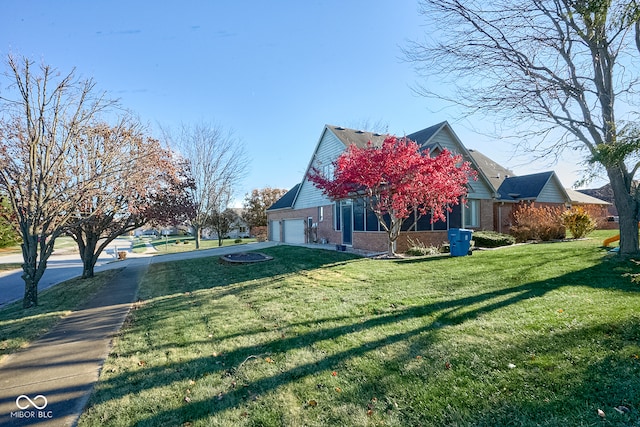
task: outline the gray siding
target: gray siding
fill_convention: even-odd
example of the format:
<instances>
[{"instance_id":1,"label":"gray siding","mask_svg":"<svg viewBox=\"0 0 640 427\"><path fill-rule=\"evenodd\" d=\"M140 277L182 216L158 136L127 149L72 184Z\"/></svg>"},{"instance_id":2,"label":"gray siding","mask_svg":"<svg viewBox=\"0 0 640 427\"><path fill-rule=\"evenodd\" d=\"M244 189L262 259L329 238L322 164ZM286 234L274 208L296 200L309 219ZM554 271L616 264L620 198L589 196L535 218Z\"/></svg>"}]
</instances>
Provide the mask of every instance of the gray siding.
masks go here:
<instances>
[{"instance_id":1,"label":"gray siding","mask_svg":"<svg viewBox=\"0 0 640 427\"><path fill-rule=\"evenodd\" d=\"M430 141L430 143L436 143L448 150L455 155L460 154L464 154L464 160L470 162L473 166L474 162L473 159L467 155L461 148L453 134L449 131L448 127L444 127L441 131L437 132ZM469 199L492 199L493 189L479 176L477 181L470 181L468 185L470 189L468 196Z\"/></svg>"},{"instance_id":2,"label":"gray siding","mask_svg":"<svg viewBox=\"0 0 640 427\"><path fill-rule=\"evenodd\" d=\"M329 129L325 129L312 159L309 169L315 167L321 170L323 166L329 165L345 150L345 146ZM293 209L302 209L312 207L330 205L332 202L323 194L321 190L315 187L312 183L308 181L306 174L303 182L302 182L299 194Z\"/></svg>"},{"instance_id":3,"label":"gray siding","mask_svg":"<svg viewBox=\"0 0 640 427\"><path fill-rule=\"evenodd\" d=\"M537 202L552 203L563 203L567 202L563 194L563 189L558 185L556 180L552 179L543 187L540 193L536 200Z\"/></svg>"}]
</instances>

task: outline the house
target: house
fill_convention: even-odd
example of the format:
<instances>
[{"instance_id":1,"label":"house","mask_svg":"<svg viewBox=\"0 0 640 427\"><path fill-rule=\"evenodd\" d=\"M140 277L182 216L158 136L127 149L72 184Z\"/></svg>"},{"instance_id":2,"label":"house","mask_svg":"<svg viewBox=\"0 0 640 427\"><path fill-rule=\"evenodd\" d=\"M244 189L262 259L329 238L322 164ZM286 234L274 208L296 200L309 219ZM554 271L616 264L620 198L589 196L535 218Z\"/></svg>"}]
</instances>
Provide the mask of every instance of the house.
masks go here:
<instances>
[{"instance_id":1,"label":"house","mask_svg":"<svg viewBox=\"0 0 640 427\"><path fill-rule=\"evenodd\" d=\"M462 156L477 172L477 180L468 182L468 192L466 204L454 205L444 221L431 222L430 215L406 219L398 242L398 251L407 249L407 238L420 241L427 245L437 246L447 241L447 230L451 228L465 228L509 232L511 208L522 201L533 201L570 207L574 202L553 171L519 177L480 153L466 148L447 122L442 122L406 136L435 155L444 149ZM330 200L307 179L312 167L330 175L333 162L351 143L363 148L370 140L374 145L382 143L386 135L330 125L325 125L309 162L302 182L295 186L267 210L269 240L290 243L334 243L372 251L386 251L388 237L362 199Z\"/></svg>"},{"instance_id":2,"label":"house","mask_svg":"<svg viewBox=\"0 0 640 427\"><path fill-rule=\"evenodd\" d=\"M504 179L497 190L498 194L495 205L494 213L495 223L494 230L499 232L508 233L512 222L512 212L514 207L521 202L534 202L538 205L557 206L569 208L579 206L584 208L596 219L603 221L606 217L609 203L571 189L564 188L556 174L552 171L520 176L510 176Z\"/></svg>"},{"instance_id":3,"label":"house","mask_svg":"<svg viewBox=\"0 0 640 427\"><path fill-rule=\"evenodd\" d=\"M228 210L233 211L235 219L231 225L229 232L224 235L223 238L237 239L240 238L249 238L249 227L247 223L243 218L244 208L229 208ZM218 235L217 232L209 227L205 227L201 232L202 237L205 239L218 239Z\"/></svg>"},{"instance_id":4,"label":"house","mask_svg":"<svg viewBox=\"0 0 640 427\"><path fill-rule=\"evenodd\" d=\"M381 144L386 135L330 125L326 124L317 143L302 182L293 188L267 210L270 240L291 243L320 242L341 244L376 251L384 251L387 247L387 233L381 229L374 214L365 207L364 201L359 199L334 201L329 199L308 180L309 171L314 167L329 173L333 162L351 143L363 148L370 141L374 144ZM405 221L406 227L398 242L398 251L406 247L406 236L421 240L427 244L438 245L447 240L447 229L452 228L493 228L493 202L496 191L480 170L478 180L469 182L468 202L466 206L458 205L448 214L446 220L433 223L427 215L416 221ZM446 121L406 136L435 154L445 148L454 153L461 153L465 161L474 163L473 158Z\"/></svg>"}]
</instances>

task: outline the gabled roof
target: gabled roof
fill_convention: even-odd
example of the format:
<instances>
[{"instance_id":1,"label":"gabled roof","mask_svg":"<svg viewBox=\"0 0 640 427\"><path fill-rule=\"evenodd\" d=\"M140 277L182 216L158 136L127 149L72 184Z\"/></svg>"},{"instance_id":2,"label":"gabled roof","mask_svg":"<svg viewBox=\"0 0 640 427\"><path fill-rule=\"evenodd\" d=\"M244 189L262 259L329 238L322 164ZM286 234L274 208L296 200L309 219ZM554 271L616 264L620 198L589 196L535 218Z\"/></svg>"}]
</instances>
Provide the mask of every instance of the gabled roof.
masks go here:
<instances>
[{"instance_id":1,"label":"gabled roof","mask_svg":"<svg viewBox=\"0 0 640 427\"><path fill-rule=\"evenodd\" d=\"M474 160L479 169L483 171L485 175L495 190L497 190L505 179L510 177L514 177L515 175L512 171L502 166L478 151L477 150L469 149L469 153Z\"/></svg>"},{"instance_id":2,"label":"gabled roof","mask_svg":"<svg viewBox=\"0 0 640 427\"><path fill-rule=\"evenodd\" d=\"M301 184L297 184L266 210L271 211L275 210L282 209L292 208L300 188Z\"/></svg>"},{"instance_id":3,"label":"gabled roof","mask_svg":"<svg viewBox=\"0 0 640 427\"><path fill-rule=\"evenodd\" d=\"M505 201L535 200L539 197L541 192L550 181L555 180L558 187L561 192L564 199L569 201L569 198L554 172L551 171L528 175L511 177L505 179L498 189L499 199Z\"/></svg>"},{"instance_id":4,"label":"gabled roof","mask_svg":"<svg viewBox=\"0 0 640 427\"><path fill-rule=\"evenodd\" d=\"M375 146L381 146L387 135L373 132L367 132L367 131L351 129L339 126L326 125L326 128L330 129L336 136L347 147L353 144L361 148L366 147L369 140Z\"/></svg>"},{"instance_id":5,"label":"gabled roof","mask_svg":"<svg viewBox=\"0 0 640 427\"><path fill-rule=\"evenodd\" d=\"M406 136L411 140L414 141L421 146L424 146L428 144L432 137L436 135L440 129L449 124L445 121L437 124L424 129L413 133Z\"/></svg>"},{"instance_id":6,"label":"gabled roof","mask_svg":"<svg viewBox=\"0 0 640 427\"><path fill-rule=\"evenodd\" d=\"M570 198L572 203L579 204L602 205L611 205L611 203L607 201L591 196L580 191L575 190L571 189L565 189Z\"/></svg>"}]
</instances>

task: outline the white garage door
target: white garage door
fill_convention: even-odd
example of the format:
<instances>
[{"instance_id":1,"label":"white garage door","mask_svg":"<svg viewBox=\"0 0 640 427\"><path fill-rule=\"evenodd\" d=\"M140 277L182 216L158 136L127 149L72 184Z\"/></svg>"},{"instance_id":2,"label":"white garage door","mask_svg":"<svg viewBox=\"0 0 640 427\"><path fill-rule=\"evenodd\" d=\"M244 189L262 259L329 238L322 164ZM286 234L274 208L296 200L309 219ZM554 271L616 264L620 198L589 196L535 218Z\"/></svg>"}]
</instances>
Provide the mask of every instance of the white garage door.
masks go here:
<instances>
[{"instance_id":1,"label":"white garage door","mask_svg":"<svg viewBox=\"0 0 640 427\"><path fill-rule=\"evenodd\" d=\"M284 242L289 243L305 243L304 226L304 220L298 219L294 220L283 220L284 238Z\"/></svg>"},{"instance_id":2,"label":"white garage door","mask_svg":"<svg viewBox=\"0 0 640 427\"><path fill-rule=\"evenodd\" d=\"M280 226L280 222L278 221L270 221L269 234L270 232L269 240L272 241L279 242L281 238Z\"/></svg>"}]
</instances>

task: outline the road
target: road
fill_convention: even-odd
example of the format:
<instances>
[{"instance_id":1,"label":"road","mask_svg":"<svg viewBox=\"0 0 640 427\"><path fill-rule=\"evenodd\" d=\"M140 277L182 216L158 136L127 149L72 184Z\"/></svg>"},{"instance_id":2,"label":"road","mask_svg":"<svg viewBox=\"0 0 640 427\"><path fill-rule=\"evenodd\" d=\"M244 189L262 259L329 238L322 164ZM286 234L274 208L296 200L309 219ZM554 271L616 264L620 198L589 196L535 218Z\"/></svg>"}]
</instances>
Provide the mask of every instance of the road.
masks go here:
<instances>
[{"instance_id":1,"label":"road","mask_svg":"<svg viewBox=\"0 0 640 427\"><path fill-rule=\"evenodd\" d=\"M38 290L41 291L61 282L80 276L82 273L82 263L77 253L73 254L57 254L55 253L49 258L45 272L38 285ZM2 272L0 272L0 307L17 300L22 299L24 292L24 282L22 278L22 270L18 269ZM116 239L101 255L96 264L95 272L101 271L111 268L117 268L123 265L115 262L114 249L120 251L125 250L129 256L137 257L142 256L150 256L146 254L132 254L132 241L123 239ZM23 263L21 254L0 257L0 264L7 263Z\"/></svg>"}]
</instances>

